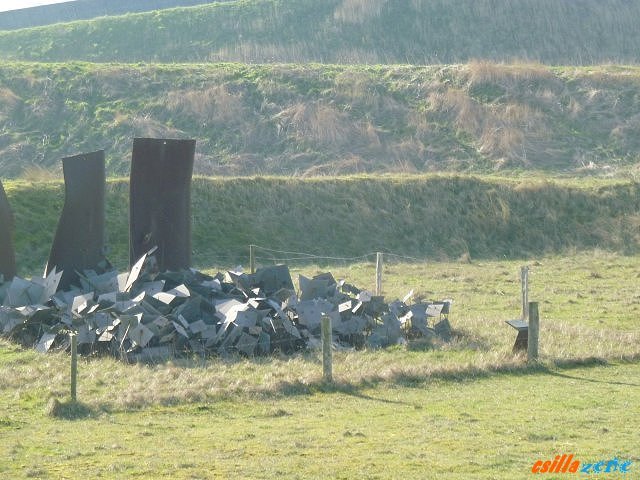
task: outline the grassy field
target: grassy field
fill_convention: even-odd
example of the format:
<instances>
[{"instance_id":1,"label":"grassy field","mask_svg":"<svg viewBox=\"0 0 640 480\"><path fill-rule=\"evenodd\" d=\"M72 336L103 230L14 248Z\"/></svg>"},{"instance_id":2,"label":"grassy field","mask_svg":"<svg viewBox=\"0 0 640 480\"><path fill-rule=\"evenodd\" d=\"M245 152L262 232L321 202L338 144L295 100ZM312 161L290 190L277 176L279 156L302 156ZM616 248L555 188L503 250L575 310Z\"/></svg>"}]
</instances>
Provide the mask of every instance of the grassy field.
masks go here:
<instances>
[{"instance_id":1,"label":"grassy field","mask_svg":"<svg viewBox=\"0 0 640 480\"><path fill-rule=\"evenodd\" d=\"M615 365L543 370L456 381L435 381L419 384L399 384L339 392L333 391L275 397L246 398L153 407L133 412L111 411L77 421L61 420L44 416L42 406L24 407L25 400L3 395L2 438L0 472L7 478L355 478L448 478L455 479L526 478L536 459L552 459L560 453L574 453L583 463L618 458L633 461L632 472L638 468L638 416L631 412L640 386L638 365Z\"/></svg>"},{"instance_id":2,"label":"grassy field","mask_svg":"<svg viewBox=\"0 0 640 480\"><path fill-rule=\"evenodd\" d=\"M640 257L592 251L565 256L542 256L525 262L500 261L412 264L387 262L382 285L388 298L404 295L409 288L425 298L452 297L455 301L450 319L457 334L452 342L413 342L386 350L335 352L335 385L323 383L319 352L306 352L292 357L183 359L159 365L124 365L110 358L92 358L80 362L79 405L68 404L68 356L61 352L44 356L3 341L0 345L0 475L11 478L525 478L536 460L571 452L584 463L615 457L639 463L637 431L640 421L633 411L640 384L640 332L636 326L640 305ZM541 362L528 366L522 357L510 354L515 334L503 321L519 315L519 265L530 264L530 299L541 304ZM362 286L374 286L373 265L361 264L346 266L300 266L293 271L308 274L327 269Z\"/></svg>"}]
</instances>

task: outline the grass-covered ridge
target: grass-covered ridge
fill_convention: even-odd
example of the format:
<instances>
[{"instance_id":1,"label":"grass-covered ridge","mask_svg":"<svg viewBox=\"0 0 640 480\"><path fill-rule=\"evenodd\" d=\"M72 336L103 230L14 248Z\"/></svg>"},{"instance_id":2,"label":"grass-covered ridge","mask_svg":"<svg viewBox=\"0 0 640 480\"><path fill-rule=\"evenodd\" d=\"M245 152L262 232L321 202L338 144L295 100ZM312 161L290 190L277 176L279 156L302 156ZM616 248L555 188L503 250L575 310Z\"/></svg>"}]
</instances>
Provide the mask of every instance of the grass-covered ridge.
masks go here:
<instances>
[{"instance_id":1,"label":"grass-covered ridge","mask_svg":"<svg viewBox=\"0 0 640 480\"><path fill-rule=\"evenodd\" d=\"M640 69L633 67L554 68L526 64L504 65L475 61L466 65L433 66L248 65L238 64L148 65L6 63L0 67L0 177L16 177L35 166L59 171L61 157L106 148L109 175L127 175L134 136L192 138L197 140L196 172L200 174L250 175L255 174L313 175L376 172L414 173L447 170L484 172L495 170L538 170L573 172L584 169L637 170L639 141L637 113L640 109Z\"/></svg>"},{"instance_id":2,"label":"grass-covered ridge","mask_svg":"<svg viewBox=\"0 0 640 480\"><path fill-rule=\"evenodd\" d=\"M407 63L418 64L465 62L473 58L485 58L499 61L521 59L551 64L595 64L604 62L637 63L640 46L640 33L636 27L640 14L640 4L623 0L583 0L579 2L548 0L462 0L454 2L442 0L238 0L188 8L177 8L0 33L0 57L7 59L50 61L77 60L119 62L155 61L170 62L234 61L247 62Z\"/></svg>"},{"instance_id":3,"label":"grass-covered ridge","mask_svg":"<svg viewBox=\"0 0 640 480\"><path fill-rule=\"evenodd\" d=\"M193 183L192 202L194 264L199 267L247 265L249 243L273 249L346 257L353 257L379 251L433 259L528 257L549 253L598 248L628 253L640 250L640 188L638 183L599 181L579 187L565 182L499 180L478 177L432 176L386 177L298 178L196 178ZM15 241L19 268L22 273L40 272L46 261L62 206L64 190L61 182L39 182L11 181L4 186L16 218ZM109 257L122 269L128 261L128 181L116 180L107 184L107 222Z\"/></svg>"},{"instance_id":4,"label":"grass-covered ridge","mask_svg":"<svg viewBox=\"0 0 640 480\"><path fill-rule=\"evenodd\" d=\"M24 8L0 13L0 30L11 30L81 20L85 20L110 15L120 15L137 12L144 12L167 8L174 8L180 6L190 6L211 3L207 0L137 0L133 3L129 0L111 0L107 2L100 0L74 0L60 3Z\"/></svg>"}]
</instances>

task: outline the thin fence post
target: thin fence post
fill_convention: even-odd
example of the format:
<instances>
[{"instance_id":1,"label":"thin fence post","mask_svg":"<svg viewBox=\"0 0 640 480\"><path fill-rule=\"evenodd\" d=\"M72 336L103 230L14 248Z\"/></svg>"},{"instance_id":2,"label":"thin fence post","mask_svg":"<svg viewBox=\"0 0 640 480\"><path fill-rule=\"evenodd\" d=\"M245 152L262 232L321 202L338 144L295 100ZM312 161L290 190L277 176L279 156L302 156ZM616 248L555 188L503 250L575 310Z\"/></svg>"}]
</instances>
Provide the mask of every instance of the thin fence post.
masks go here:
<instances>
[{"instance_id":1,"label":"thin fence post","mask_svg":"<svg viewBox=\"0 0 640 480\"><path fill-rule=\"evenodd\" d=\"M255 254L254 247L256 247L252 244L250 245L249 246L249 261L250 273L253 274L255 273Z\"/></svg>"},{"instance_id":2,"label":"thin fence post","mask_svg":"<svg viewBox=\"0 0 640 480\"><path fill-rule=\"evenodd\" d=\"M529 316L528 288L528 280L529 266L521 266L521 284L522 306L522 320L526 322L528 320Z\"/></svg>"},{"instance_id":3,"label":"thin fence post","mask_svg":"<svg viewBox=\"0 0 640 480\"><path fill-rule=\"evenodd\" d=\"M529 363L538 359L539 341L539 321L538 302L530 302L528 305L529 320L528 333L528 338L527 355Z\"/></svg>"},{"instance_id":4,"label":"thin fence post","mask_svg":"<svg viewBox=\"0 0 640 480\"><path fill-rule=\"evenodd\" d=\"M375 292L376 296L382 295L382 281L383 259L383 252L376 252L376 285Z\"/></svg>"},{"instance_id":5,"label":"thin fence post","mask_svg":"<svg viewBox=\"0 0 640 480\"><path fill-rule=\"evenodd\" d=\"M323 357L323 379L327 382L332 382L332 331L331 318L325 314L321 320L322 353Z\"/></svg>"},{"instance_id":6,"label":"thin fence post","mask_svg":"<svg viewBox=\"0 0 640 480\"><path fill-rule=\"evenodd\" d=\"M76 403L77 397L77 334L71 332L70 336L71 344L71 383L70 387L71 393L71 401Z\"/></svg>"}]
</instances>

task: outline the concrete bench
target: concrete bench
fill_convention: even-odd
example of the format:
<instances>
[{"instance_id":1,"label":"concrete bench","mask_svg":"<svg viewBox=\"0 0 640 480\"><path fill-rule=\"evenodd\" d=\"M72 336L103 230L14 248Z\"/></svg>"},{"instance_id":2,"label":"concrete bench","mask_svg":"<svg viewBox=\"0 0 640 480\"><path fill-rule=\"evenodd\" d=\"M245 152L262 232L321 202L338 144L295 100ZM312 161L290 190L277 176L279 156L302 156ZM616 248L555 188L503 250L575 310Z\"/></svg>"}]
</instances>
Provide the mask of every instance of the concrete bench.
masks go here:
<instances>
[{"instance_id":1,"label":"concrete bench","mask_svg":"<svg viewBox=\"0 0 640 480\"><path fill-rule=\"evenodd\" d=\"M507 320L506 323L518 331L517 336L513 347L512 352L515 353L522 351L527 351L528 345L528 333L529 327L528 323L520 319L513 320Z\"/></svg>"}]
</instances>

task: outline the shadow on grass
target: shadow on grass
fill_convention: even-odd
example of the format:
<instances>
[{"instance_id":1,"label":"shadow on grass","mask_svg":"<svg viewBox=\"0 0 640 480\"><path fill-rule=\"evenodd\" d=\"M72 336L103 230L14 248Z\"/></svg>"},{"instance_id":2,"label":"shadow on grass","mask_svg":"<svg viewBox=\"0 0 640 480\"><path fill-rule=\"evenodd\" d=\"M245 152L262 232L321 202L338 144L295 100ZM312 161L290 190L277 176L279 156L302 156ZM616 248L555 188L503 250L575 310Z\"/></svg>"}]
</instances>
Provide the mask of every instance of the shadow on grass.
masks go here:
<instances>
[{"instance_id":1,"label":"shadow on grass","mask_svg":"<svg viewBox=\"0 0 640 480\"><path fill-rule=\"evenodd\" d=\"M466 364L411 369L411 365L400 365L394 370L371 374L355 379L342 379L337 375L332 383L322 379L318 355L308 352L300 355L303 365L295 365L296 368L311 368L319 373L300 380L290 379L264 385L240 385L214 393L203 390L187 398L178 394L161 400L159 404L167 406L205 402L234 401L243 398L271 400L281 398L310 396L316 394L342 394L373 402L411 406L421 409L421 405L376 396L375 387L426 388L434 382L467 383L498 376L513 377L536 375L547 375L588 382L607 383L635 387L640 385L587 378L584 371L571 376L571 370L600 367L622 363L637 364L640 360L640 354L633 354L621 359L609 360L597 357L589 357L573 359L549 359L543 362L527 363L525 355L518 355L491 363L478 365ZM89 406L80 402L61 402L52 398L47 407L47 416L64 420L79 420L98 417L106 412L118 411L120 407L109 403ZM159 402L142 397L126 405L126 410L139 410ZM187 369L203 367L196 362L190 362L186 359L182 362L170 362L175 366ZM255 359L255 363L265 365L283 358L275 356ZM231 363L247 359L239 358L226 360ZM304 365L305 360L311 363Z\"/></svg>"},{"instance_id":2,"label":"shadow on grass","mask_svg":"<svg viewBox=\"0 0 640 480\"><path fill-rule=\"evenodd\" d=\"M582 376L577 376L564 373L556 371L549 371L548 373L554 376L572 380L576 380L584 382L604 384L611 385L630 386L635 387L640 387L640 384L636 383L616 381L612 381L600 380Z\"/></svg>"},{"instance_id":3,"label":"shadow on grass","mask_svg":"<svg viewBox=\"0 0 640 480\"><path fill-rule=\"evenodd\" d=\"M520 376L546 374L571 379L630 386L640 386L632 383L618 382L609 382L568 375L558 371L589 367L597 367L610 365L609 361L595 357L589 357L581 359L561 360L553 360L547 363L535 363L529 364L520 357L515 357L514 361L506 364L463 368L433 370L428 372L412 373L404 371L399 371L388 375L363 379L357 382L328 382L321 380L310 382L282 382L273 389L257 393L264 395L281 395L285 396L308 395L316 393L340 393L355 396L366 399L395 403L391 401L377 399L361 393L365 390L370 389L382 384L413 388L423 388L430 382L438 380L450 382L463 382L474 381L498 375ZM640 355L622 359L622 362L635 363L640 360Z\"/></svg>"},{"instance_id":4,"label":"shadow on grass","mask_svg":"<svg viewBox=\"0 0 640 480\"><path fill-rule=\"evenodd\" d=\"M436 335L432 336L425 336L413 338L407 342L406 347L407 351L420 352L443 349L454 350L465 349L475 351L490 351L493 347L489 340L481 335L464 330L452 329L450 333L444 338Z\"/></svg>"},{"instance_id":5,"label":"shadow on grass","mask_svg":"<svg viewBox=\"0 0 640 480\"><path fill-rule=\"evenodd\" d=\"M65 420L80 420L89 418L94 416L98 413L93 408L81 402L69 400L70 401L61 402L54 398L48 402L46 411L47 415L54 418Z\"/></svg>"},{"instance_id":6,"label":"shadow on grass","mask_svg":"<svg viewBox=\"0 0 640 480\"><path fill-rule=\"evenodd\" d=\"M310 380L284 380L268 386L243 386L212 394L203 391L187 399L178 395L163 399L159 402L141 398L132 403L127 403L125 410L130 411L142 409L157 404L168 406L206 402L230 401L234 402L240 399L264 400L273 401L281 398L302 397L320 394L342 394L373 402L401 405L418 408L423 406L400 400L393 400L375 395L375 387L428 388L430 383L441 381L452 383L468 383L497 376L516 377L535 375L546 375L562 377L568 379L620 384L634 387L639 385L617 382L609 382L577 376L572 376L566 373L574 369L594 368L612 365L608 360L595 357L548 360L543 363L527 363L525 356L515 356L511 361L481 366L472 366L446 367L415 372L400 370L378 375L371 375L354 381L335 378L333 382L325 381L320 375ZM53 417L66 420L77 420L98 417L103 413L119 411L120 407L108 403L93 407L77 402L69 402L61 403L53 400L48 408L48 414ZM640 361L640 354L621 359L616 359L615 364L625 363L636 364Z\"/></svg>"}]
</instances>

